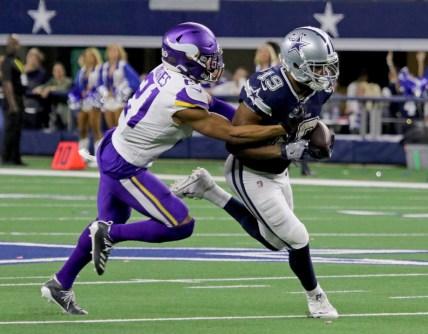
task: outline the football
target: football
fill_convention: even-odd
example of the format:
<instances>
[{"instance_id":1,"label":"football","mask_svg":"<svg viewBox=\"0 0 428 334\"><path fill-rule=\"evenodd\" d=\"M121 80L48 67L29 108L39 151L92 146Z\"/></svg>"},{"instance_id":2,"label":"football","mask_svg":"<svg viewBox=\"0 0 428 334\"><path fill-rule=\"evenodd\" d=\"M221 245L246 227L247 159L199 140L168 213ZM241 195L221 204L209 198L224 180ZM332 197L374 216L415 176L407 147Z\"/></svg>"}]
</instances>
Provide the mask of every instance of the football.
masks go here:
<instances>
[{"instance_id":1,"label":"football","mask_svg":"<svg viewBox=\"0 0 428 334\"><path fill-rule=\"evenodd\" d=\"M309 147L325 148L329 148L331 146L332 142L331 134L330 130L327 126L326 124L319 120L317 125L311 134L310 138L309 139Z\"/></svg>"}]
</instances>

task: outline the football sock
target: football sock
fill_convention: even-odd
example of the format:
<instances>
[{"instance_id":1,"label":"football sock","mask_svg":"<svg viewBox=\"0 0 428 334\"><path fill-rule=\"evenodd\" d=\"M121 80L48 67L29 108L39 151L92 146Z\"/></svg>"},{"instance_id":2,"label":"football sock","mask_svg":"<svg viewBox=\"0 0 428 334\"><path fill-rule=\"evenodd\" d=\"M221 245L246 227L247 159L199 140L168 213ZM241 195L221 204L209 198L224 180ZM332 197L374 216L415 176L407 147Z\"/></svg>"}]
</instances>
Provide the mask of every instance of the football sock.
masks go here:
<instances>
[{"instance_id":1,"label":"football sock","mask_svg":"<svg viewBox=\"0 0 428 334\"><path fill-rule=\"evenodd\" d=\"M91 252L92 247L91 243L91 239L89 235L89 228L86 228L81 235L75 248L70 256L66 262L60 270L56 275L58 282L67 290L71 288L78 274L92 259Z\"/></svg>"},{"instance_id":2,"label":"football sock","mask_svg":"<svg viewBox=\"0 0 428 334\"><path fill-rule=\"evenodd\" d=\"M126 240L140 241L152 243L158 243L179 240L189 237L193 232L195 220L193 219L188 223L173 227L168 227L161 223L153 219L148 219L150 220L126 224L114 224L110 226L109 234L111 239L115 242L128 241Z\"/></svg>"},{"instance_id":3,"label":"football sock","mask_svg":"<svg viewBox=\"0 0 428 334\"><path fill-rule=\"evenodd\" d=\"M310 291L314 290L317 286L317 279L316 279L310 254L309 244L304 247L300 249L289 250L289 263L290 267L300 281L303 287L306 291Z\"/></svg>"},{"instance_id":4,"label":"football sock","mask_svg":"<svg viewBox=\"0 0 428 334\"><path fill-rule=\"evenodd\" d=\"M208 190L204 192L203 198L211 202L217 206L221 208L224 208L225 206L232 197L232 195L227 192L222 188L217 185L216 184L213 188Z\"/></svg>"},{"instance_id":5,"label":"football sock","mask_svg":"<svg viewBox=\"0 0 428 334\"><path fill-rule=\"evenodd\" d=\"M230 199L224 207L224 210L236 220L250 236L257 240L264 245L268 249L276 251L277 249L271 245L261 236L258 225L257 221L247 208L239 201L232 197Z\"/></svg>"},{"instance_id":6,"label":"football sock","mask_svg":"<svg viewBox=\"0 0 428 334\"><path fill-rule=\"evenodd\" d=\"M312 297L312 298L317 296L318 295L323 292L323 291L319 284L317 284L316 288L310 291L306 291L306 293L308 297Z\"/></svg>"}]
</instances>

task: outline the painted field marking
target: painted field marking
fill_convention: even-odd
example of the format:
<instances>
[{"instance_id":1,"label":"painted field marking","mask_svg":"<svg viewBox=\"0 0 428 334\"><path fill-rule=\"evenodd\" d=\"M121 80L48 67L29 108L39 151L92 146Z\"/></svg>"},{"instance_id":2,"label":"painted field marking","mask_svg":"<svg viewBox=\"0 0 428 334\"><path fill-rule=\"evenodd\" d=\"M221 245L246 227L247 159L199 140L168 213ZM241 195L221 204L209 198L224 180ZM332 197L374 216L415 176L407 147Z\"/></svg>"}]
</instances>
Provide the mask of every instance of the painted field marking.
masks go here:
<instances>
[{"instance_id":1,"label":"painted field marking","mask_svg":"<svg viewBox=\"0 0 428 334\"><path fill-rule=\"evenodd\" d=\"M390 299L423 299L428 298L428 296L398 296L394 297L390 297Z\"/></svg>"},{"instance_id":2,"label":"painted field marking","mask_svg":"<svg viewBox=\"0 0 428 334\"><path fill-rule=\"evenodd\" d=\"M79 281L75 282L75 285L110 285L133 284L154 284L163 283L174 284L178 283L193 284L220 282L243 282L266 281L296 280L296 276L283 276L279 277L251 277L229 278L193 278L171 279L150 279L136 278L128 280L118 281ZM378 278L383 278L387 277L391 278L398 277L404 277L408 278L415 277L427 277L428 273L407 273L405 274L386 274L344 275L322 275L317 277L320 279L355 279ZM1 283L0 287L11 287L34 286L40 286L44 282L28 282L26 283ZM47 280L50 277L40 277Z\"/></svg>"},{"instance_id":3,"label":"painted field marking","mask_svg":"<svg viewBox=\"0 0 428 334\"><path fill-rule=\"evenodd\" d=\"M305 315L268 315L264 316L227 316L207 317L203 316L195 317L167 318L160 318L114 319L99 319L77 320L38 321L18 321L0 322L0 325L35 325L58 324L79 324L102 323L119 323L142 322L156 322L179 321L212 321L235 320L246 320L269 319L284 319L307 318L309 317ZM428 312L416 312L410 313L372 313L350 314L340 314L340 318L371 317L399 317L422 316L427 316ZM326 319L321 319L319 320L323 321Z\"/></svg>"},{"instance_id":4,"label":"painted field marking","mask_svg":"<svg viewBox=\"0 0 428 334\"><path fill-rule=\"evenodd\" d=\"M363 290L341 290L339 291L329 290L324 292L327 294L341 294L358 293L367 293L371 291ZM284 292L287 294L305 294L305 292L303 291L299 291L295 292Z\"/></svg>"},{"instance_id":5,"label":"painted field marking","mask_svg":"<svg viewBox=\"0 0 428 334\"><path fill-rule=\"evenodd\" d=\"M384 237L390 238L401 237L399 238L408 237L412 238L417 237L428 237L428 233L310 233L310 236L315 237L358 237L356 238L365 237L371 237L375 238ZM0 235L23 236L50 236L54 237L59 236L73 236L80 235L80 233L52 232L23 232L14 231L10 232L0 232ZM191 237L246 237L249 235L245 233L195 233Z\"/></svg>"},{"instance_id":6,"label":"painted field marking","mask_svg":"<svg viewBox=\"0 0 428 334\"><path fill-rule=\"evenodd\" d=\"M292 178L290 183L298 185L306 185L350 187L377 188L394 188L417 189L428 189L428 183L406 182L372 181L335 180L325 179L314 179ZM26 169L0 168L0 175L34 176L45 176L68 177L99 178L99 172L75 171L59 171L30 169ZM181 178L186 175L168 174L155 174L161 179L174 181ZM222 176L214 176L213 179L218 182L225 182L225 178Z\"/></svg>"},{"instance_id":7,"label":"painted field marking","mask_svg":"<svg viewBox=\"0 0 428 334\"><path fill-rule=\"evenodd\" d=\"M155 261L178 261L211 262L281 262L289 260L287 252L272 252L265 249L257 248L189 247L117 247L110 258L114 260L129 261L133 260L138 261L148 260ZM312 249L312 259L314 263L384 265L428 266L428 261L413 259L409 260L403 259L386 259L381 257L385 255L422 254L427 254L428 250L390 249ZM74 245L62 244L19 242L12 242L0 242L0 264L39 263L62 261L69 256L69 250L74 248ZM365 258L354 257L358 255L378 255L382 258Z\"/></svg>"},{"instance_id":8,"label":"painted field marking","mask_svg":"<svg viewBox=\"0 0 428 334\"><path fill-rule=\"evenodd\" d=\"M184 288L193 289L224 289L243 288L261 288L270 287L270 285L226 285L222 286L192 286L186 287Z\"/></svg>"}]
</instances>

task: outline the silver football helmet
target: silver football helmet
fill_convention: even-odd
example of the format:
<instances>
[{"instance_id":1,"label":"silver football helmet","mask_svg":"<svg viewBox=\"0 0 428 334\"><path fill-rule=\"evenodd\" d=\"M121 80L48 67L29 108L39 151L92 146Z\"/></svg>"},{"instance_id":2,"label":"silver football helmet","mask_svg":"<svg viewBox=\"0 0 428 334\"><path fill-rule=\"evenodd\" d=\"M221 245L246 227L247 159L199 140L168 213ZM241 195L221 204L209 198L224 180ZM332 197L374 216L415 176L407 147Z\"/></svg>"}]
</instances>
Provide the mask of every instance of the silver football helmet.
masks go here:
<instances>
[{"instance_id":1,"label":"silver football helmet","mask_svg":"<svg viewBox=\"0 0 428 334\"><path fill-rule=\"evenodd\" d=\"M338 61L338 57L331 40L327 33L315 27L306 26L295 29L286 35L281 45L280 59L282 64L297 82L307 85L314 91L323 91L332 92L339 74Z\"/></svg>"}]
</instances>

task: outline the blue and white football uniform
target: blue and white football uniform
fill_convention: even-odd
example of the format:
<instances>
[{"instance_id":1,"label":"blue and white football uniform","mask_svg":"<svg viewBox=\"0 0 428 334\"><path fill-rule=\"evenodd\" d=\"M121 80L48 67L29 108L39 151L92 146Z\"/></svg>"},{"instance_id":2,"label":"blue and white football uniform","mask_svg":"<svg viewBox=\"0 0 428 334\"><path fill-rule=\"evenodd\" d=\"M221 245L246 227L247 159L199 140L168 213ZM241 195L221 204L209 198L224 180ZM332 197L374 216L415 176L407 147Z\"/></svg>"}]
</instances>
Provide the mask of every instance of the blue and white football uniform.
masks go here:
<instances>
[{"instance_id":1,"label":"blue and white football uniform","mask_svg":"<svg viewBox=\"0 0 428 334\"><path fill-rule=\"evenodd\" d=\"M240 198L258 221L260 233L266 241L277 249L298 249L307 245L309 240L308 234L305 227L293 212L293 197L287 169L291 161L280 159L257 160L229 155L225 167L226 179L229 185ZM264 146L280 141L292 142L306 137L317 126L322 105L327 101L331 94L323 91L319 92L314 91L306 97L300 99L294 90L282 66L276 66L261 72L254 73L247 81L240 94L240 100L258 115L262 117L261 124L271 125L285 122L293 111L301 105L305 110L305 119L293 129L291 135L285 139L281 137L271 142L262 142L257 146Z\"/></svg>"},{"instance_id":2,"label":"blue and white football uniform","mask_svg":"<svg viewBox=\"0 0 428 334\"><path fill-rule=\"evenodd\" d=\"M317 124L322 105L327 101L331 94L326 92L314 92L301 100L294 91L286 75L282 66L276 66L261 72L257 72L248 79L241 92L240 98L250 109L263 118L261 124L269 125L282 123L286 121L291 113L300 106L303 106L305 110L305 120L296 127L287 141L290 142L304 138L314 129ZM283 159L256 160L240 158L239 160L246 166L256 170L274 173L278 174L284 171L291 162ZM278 138L277 141L284 141L284 138ZM267 144L264 141L260 146Z\"/></svg>"}]
</instances>

